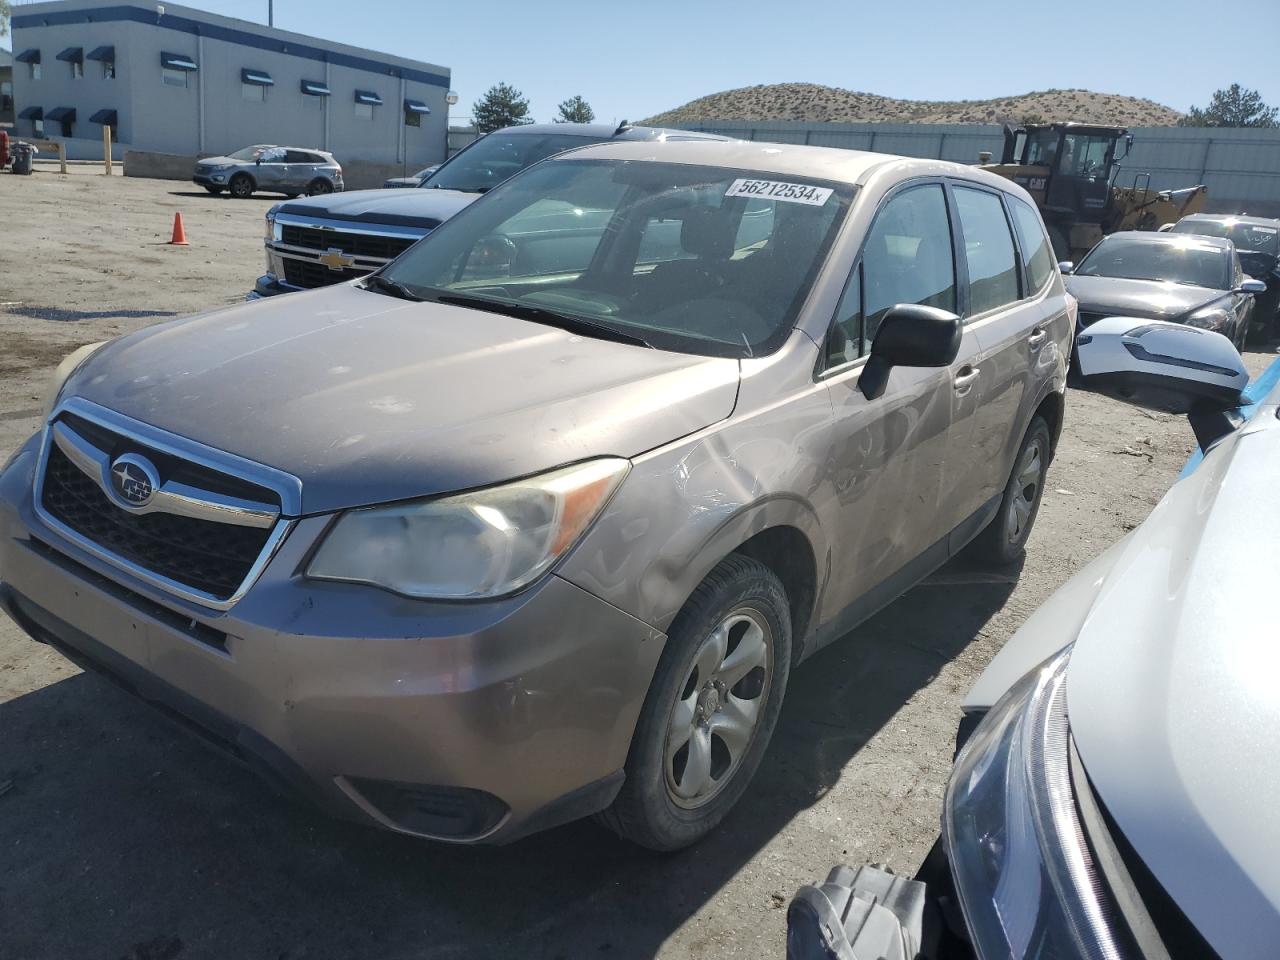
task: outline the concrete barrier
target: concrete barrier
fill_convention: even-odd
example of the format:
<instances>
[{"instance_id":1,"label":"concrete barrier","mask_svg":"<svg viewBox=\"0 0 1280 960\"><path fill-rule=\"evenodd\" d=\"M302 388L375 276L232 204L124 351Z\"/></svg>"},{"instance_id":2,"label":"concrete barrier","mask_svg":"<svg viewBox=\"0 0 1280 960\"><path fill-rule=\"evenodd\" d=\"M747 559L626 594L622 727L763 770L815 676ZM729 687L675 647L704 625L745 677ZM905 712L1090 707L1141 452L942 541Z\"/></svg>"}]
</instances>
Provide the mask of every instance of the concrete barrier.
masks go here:
<instances>
[{"instance_id":1,"label":"concrete barrier","mask_svg":"<svg viewBox=\"0 0 1280 960\"><path fill-rule=\"evenodd\" d=\"M124 155L124 175L128 177L190 181L192 177L196 158L191 156L166 154L134 150L127 150Z\"/></svg>"}]
</instances>

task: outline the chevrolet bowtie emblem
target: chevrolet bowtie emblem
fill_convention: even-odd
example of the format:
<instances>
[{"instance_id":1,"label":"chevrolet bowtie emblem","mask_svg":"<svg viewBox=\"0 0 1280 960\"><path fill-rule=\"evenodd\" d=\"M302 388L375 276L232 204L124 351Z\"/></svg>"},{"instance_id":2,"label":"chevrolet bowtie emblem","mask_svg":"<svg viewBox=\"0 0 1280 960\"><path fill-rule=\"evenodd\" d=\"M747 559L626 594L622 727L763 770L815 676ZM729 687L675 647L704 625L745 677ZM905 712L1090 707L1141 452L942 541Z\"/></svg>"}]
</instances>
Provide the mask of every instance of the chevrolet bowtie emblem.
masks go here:
<instances>
[{"instance_id":1,"label":"chevrolet bowtie emblem","mask_svg":"<svg viewBox=\"0 0 1280 960\"><path fill-rule=\"evenodd\" d=\"M339 248L329 248L326 252L318 257L318 261L322 264L327 266L330 270L337 271L352 267L355 262L354 258L347 255Z\"/></svg>"}]
</instances>

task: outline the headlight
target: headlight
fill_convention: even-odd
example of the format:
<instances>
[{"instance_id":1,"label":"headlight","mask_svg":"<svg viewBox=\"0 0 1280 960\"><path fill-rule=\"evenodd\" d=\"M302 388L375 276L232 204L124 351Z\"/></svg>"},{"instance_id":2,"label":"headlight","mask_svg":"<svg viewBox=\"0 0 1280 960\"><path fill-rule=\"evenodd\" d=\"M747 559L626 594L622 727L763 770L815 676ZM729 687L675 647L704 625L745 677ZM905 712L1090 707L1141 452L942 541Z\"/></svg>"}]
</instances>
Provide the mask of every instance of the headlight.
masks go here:
<instances>
[{"instance_id":1,"label":"headlight","mask_svg":"<svg viewBox=\"0 0 1280 960\"><path fill-rule=\"evenodd\" d=\"M1113 911L1101 887L1077 817L1070 772L1065 686L1069 647L1026 676L997 703L975 731L959 755L947 790L943 829L947 852L966 921L979 957L1050 957L1119 958Z\"/></svg>"},{"instance_id":2,"label":"headlight","mask_svg":"<svg viewBox=\"0 0 1280 960\"><path fill-rule=\"evenodd\" d=\"M282 204L275 204L265 213L265 238L269 241L276 239L275 234L275 223L277 212Z\"/></svg>"},{"instance_id":3,"label":"headlight","mask_svg":"<svg viewBox=\"0 0 1280 960\"><path fill-rule=\"evenodd\" d=\"M47 382L43 400L43 419L48 420L59 398L62 388L73 373L95 352L107 343L105 341L81 346L63 359Z\"/></svg>"},{"instance_id":4,"label":"headlight","mask_svg":"<svg viewBox=\"0 0 1280 960\"><path fill-rule=\"evenodd\" d=\"M1187 325L1198 328L1216 331L1221 331L1230 321L1230 313L1220 307L1210 307L1192 313L1186 320Z\"/></svg>"},{"instance_id":5,"label":"headlight","mask_svg":"<svg viewBox=\"0 0 1280 960\"><path fill-rule=\"evenodd\" d=\"M306 572L312 578L366 583L417 598L468 600L493 598L517 591L541 575L578 540L617 488L631 466L627 460L610 458L596 460L496 487L443 498L350 511L343 515L328 533Z\"/></svg>"}]
</instances>

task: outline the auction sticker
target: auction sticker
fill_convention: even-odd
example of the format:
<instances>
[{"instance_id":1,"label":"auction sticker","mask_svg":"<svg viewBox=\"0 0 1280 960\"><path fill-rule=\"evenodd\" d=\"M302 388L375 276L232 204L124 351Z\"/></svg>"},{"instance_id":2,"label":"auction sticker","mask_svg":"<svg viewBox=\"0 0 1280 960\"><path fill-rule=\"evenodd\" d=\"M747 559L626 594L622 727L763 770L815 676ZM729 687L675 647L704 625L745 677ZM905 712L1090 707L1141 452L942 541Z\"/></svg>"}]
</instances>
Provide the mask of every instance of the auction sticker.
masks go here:
<instances>
[{"instance_id":1,"label":"auction sticker","mask_svg":"<svg viewBox=\"0 0 1280 960\"><path fill-rule=\"evenodd\" d=\"M806 184L754 179L736 179L726 191L725 197L735 197L740 196L822 206L833 192L832 188L824 188Z\"/></svg>"}]
</instances>

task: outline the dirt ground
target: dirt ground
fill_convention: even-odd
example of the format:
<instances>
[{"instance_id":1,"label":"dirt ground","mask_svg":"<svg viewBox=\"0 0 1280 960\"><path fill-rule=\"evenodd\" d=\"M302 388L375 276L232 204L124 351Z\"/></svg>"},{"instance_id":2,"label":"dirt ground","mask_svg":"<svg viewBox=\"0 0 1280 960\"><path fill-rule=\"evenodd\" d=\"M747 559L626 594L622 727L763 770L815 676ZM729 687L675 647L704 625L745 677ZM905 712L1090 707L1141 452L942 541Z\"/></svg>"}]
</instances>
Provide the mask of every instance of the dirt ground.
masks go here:
<instances>
[{"instance_id":1,"label":"dirt ground","mask_svg":"<svg viewBox=\"0 0 1280 960\"><path fill-rule=\"evenodd\" d=\"M755 784L721 831L692 850L661 858L633 850L590 823L571 825L499 850L426 844L333 821L274 796L252 775L214 754L105 681L86 675L0 620L0 958L126 958L130 960L465 957L782 958L786 904L798 886L823 876L833 863L887 862L901 872L914 870L935 838L961 696L1014 629L1074 571L1142 520L1173 481L1194 445L1186 420L1142 411L1077 391L1069 396L1066 426L1039 518L1021 569L993 573L954 563L793 674L779 730ZM181 183L104 177L92 168L75 167L71 175L0 176L0 461L37 426L45 380L68 351L162 319L238 301L262 269L261 218L272 199L218 200ZM190 247L167 247L174 211L182 212ZM1255 373L1274 357L1254 352L1247 358Z\"/></svg>"}]
</instances>

